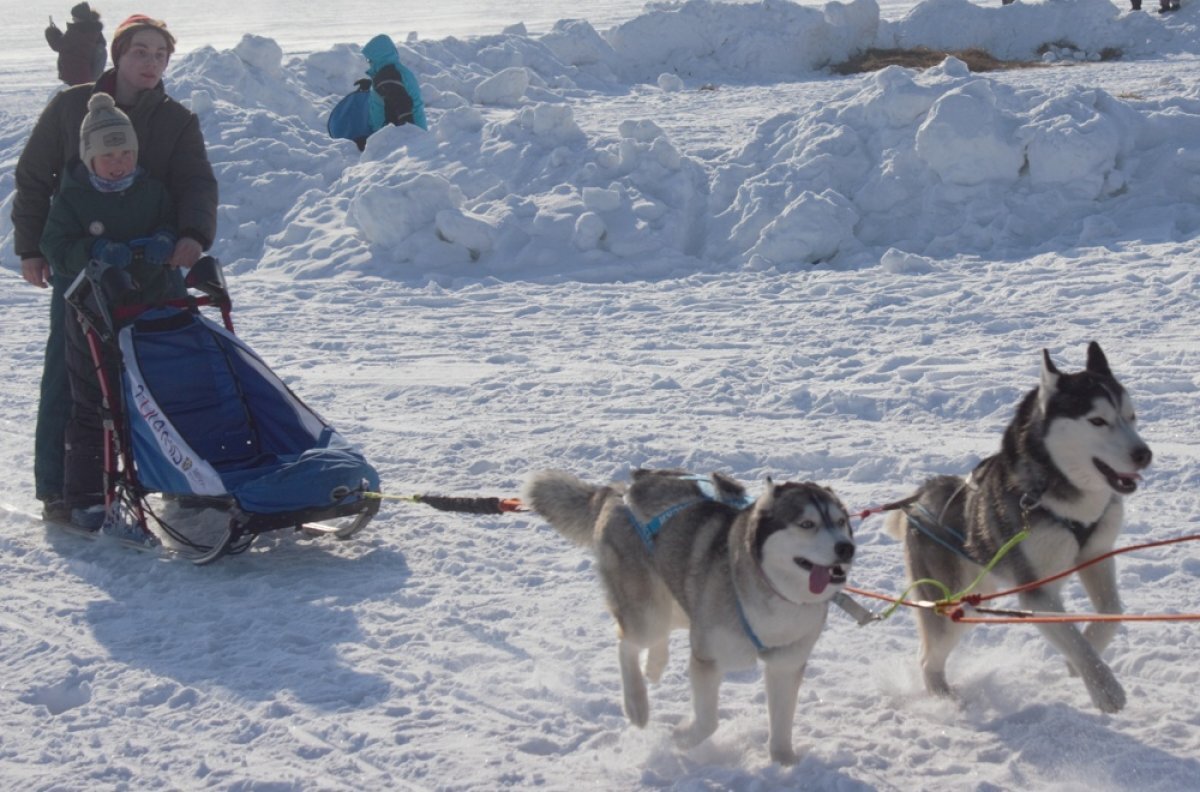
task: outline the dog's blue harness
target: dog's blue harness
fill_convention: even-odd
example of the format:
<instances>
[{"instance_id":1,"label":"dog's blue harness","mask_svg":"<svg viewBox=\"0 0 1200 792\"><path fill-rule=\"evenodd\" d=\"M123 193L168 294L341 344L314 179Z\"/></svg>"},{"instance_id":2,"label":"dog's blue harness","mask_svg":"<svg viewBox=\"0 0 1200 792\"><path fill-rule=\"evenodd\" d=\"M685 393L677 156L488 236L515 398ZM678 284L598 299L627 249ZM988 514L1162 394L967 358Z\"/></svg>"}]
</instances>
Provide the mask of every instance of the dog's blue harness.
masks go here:
<instances>
[{"instance_id":1,"label":"dog's blue harness","mask_svg":"<svg viewBox=\"0 0 1200 792\"><path fill-rule=\"evenodd\" d=\"M679 479L693 481L700 492L699 496L674 505L645 522L638 520L632 509L626 504L626 510L628 518L649 551L653 552L656 538L665 524L683 510L705 502L716 502L741 510L753 504L755 499L745 494L734 497L723 495L707 476L695 475L680 475ZM737 614L744 632L759 653L769 650L760 640L749 623L739 597L735 597Z\"/></svg>"},{"instance_id":2,"label":"dog's blue harness","mask_svg":"<svg viewBox=\"0 0 1200 792\"><path fill-rule=\"evenodd\" d=\"M736 596L736 588L735 591L735 601L737 613L744 632L754 646L756 650L760 654L768 650L768 647L764 645L752 628L744 611L740 597Z\"/></svg>"},{"instance_id":3,"label":"dog's blue harness","mask_svg":"<svg viewBox=\"0 0 1200 792\"><path fill-rule=\"evenodd\" d=\"M746 494L731 497L722 494L708 476L694 475L680 475L680 479L694 482L700 492L699 496L674 505L665 510L644 523L639 520L628 505L626 505L627 516L649 551L653 552L656 538L666 523L683 510L704 502L716 502L741 510L753 504L754 499Z\"/></svg>"},{"instance_id":4,"label":"dog's blue harness","mask_svg":"<svg viewBox=\"0 0 1200 792\"><path fill-rule=\"evenodd\" d=\"M909 521L920 533L964 559L973 563L979 563L965 552L966 539L960 532L951 527L944 524L922 504L916 502L906 513ZM949 541L938 534L932 526L940 526L954 541ZM922 514L919 519L914 513L914 511L918 511Z\"/></svg>"},{"instance_id":5,"label":"dog's blue harness","mask_svg":"<svg viewBox=\"0 0 1200 792\"><path fill-rule=\"evenodd\" d=\"M639 520L627 503L625 508L628 518L649 551L653 553L656 538L665 524L684 509L706 502L715 502L740 510L750 507L756 500L747 494L736 496L729 496L720 492L709 477L698 475L679 475L679 479L694 482L700 492L699 496L674 505L665 510L644 523ZM739 596L735 594L735 602L737 614L743 631L759 654L765 653L771 649L760 640L749 622ZM826 506L814 498L813 503L822 517L827 528L833 528L832 518ZM840 606L849 610L844 604Z\"/></svg>"}]
</instances>

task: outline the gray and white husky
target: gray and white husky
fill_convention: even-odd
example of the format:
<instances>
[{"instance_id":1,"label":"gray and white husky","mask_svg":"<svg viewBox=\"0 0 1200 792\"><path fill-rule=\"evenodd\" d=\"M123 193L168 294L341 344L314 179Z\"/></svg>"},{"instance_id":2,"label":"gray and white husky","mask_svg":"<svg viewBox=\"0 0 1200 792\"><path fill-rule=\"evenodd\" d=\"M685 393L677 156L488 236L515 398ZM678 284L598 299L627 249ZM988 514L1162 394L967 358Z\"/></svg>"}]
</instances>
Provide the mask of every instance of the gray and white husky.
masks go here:
<instances>
[{"instance_id":1,"label":"gray and white husky","mask_svg":"<svg viewBox=\"0 0 1200 792\"><path fill-rule=\"evenodd\" d=\"M832 491L812 483L767 483L764 494L752 501L739 483L720 474L698 478L679 471L636 470L628 487L592 485L560 470L535 473L524 488L523 501L571 541L592 547L609 608L617 623L625 714L639 728L647 724L649 709L645 678L658 681L667 663L669 632L674 628L689 628L691 654L689 668L695 718L676 730L676 739L686 748L699 743L717 730L719 685L725 670L755 666L756 658L763 658L769 721L769 749L772 760L788 765L797 759L790 740L798 693L807 661L826 620L828 604L843 588L856 549L846 509ZM648 650L644 676L639 662L641 650Z\"/></svg>"},{"instance_id":2,"label":"gray and white husky","mask_svg":"<svg viewBox=\"0 0 1200 792\"><path fill-rule=\"evenodd\" d=\"M971 583L1007 540L1027 528L1031 535L1004 556L985 582L983 590L1036 581L1102 555L1113 548L1123 522L1123 497L1136 491L1141 471L1151 463L1151 450L1138 434L1133 405L1127 392L1115 378L1098 343L1089 344L1085 371L1062 374L1043 349L1040 384L1026 394L1004 434L1000 451L980 462L967 479L941 475L924 483L905 510L891 512L887 530L904 543L909 580L933 578L958 592ZM1038 624L1042 634L1067 658L1071 672L1082 677L1093 703L1103 712L1118 712L1126 703L1126 693L1101 655L1117 630L1114 622L1094 622L1082 631L1070 623ZM944 666L966 627L924 608L917 617L921 645L920 658L926 689L936 694L950 694ZM1110 557L1077 573L1096 610L1102 613L1121 613L1114 561ZM1018 595L1023 609L1063 612L1060 580ZM934 600L941 595L927 584L919 588L920 595Z\"/></svg>"}]
</instances>

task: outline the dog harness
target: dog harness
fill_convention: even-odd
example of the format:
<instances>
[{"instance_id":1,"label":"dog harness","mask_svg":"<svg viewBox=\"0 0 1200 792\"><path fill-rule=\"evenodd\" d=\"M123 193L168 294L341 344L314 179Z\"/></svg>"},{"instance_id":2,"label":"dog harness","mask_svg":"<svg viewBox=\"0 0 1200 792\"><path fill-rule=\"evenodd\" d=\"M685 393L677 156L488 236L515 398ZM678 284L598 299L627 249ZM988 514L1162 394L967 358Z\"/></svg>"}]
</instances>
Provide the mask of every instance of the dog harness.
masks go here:
<instances>
[{"instance_id":1,"label":"dog harness","mask_svg":"<svg viewBox=\"0 0 1200 792\"><path fill-rule=\"evenodd\" d=\"M740 596L737 595L735 583L734 591L737 614L744 632L752 643L758 653L762 654L770 648L763 644L754 631L749 622L742 605Z\"/></svg>"},{"instance_id":2,"label":"dog harness","mask_svg":"<svg viewBox=\"0 0 1200 792\"><path fill-rule=\"evenodd\" d=\"M716 502L740 510L750 507L756 500L747 494L736 496L724 496L706 475L680 475L680 479L694 482L700 492L699 496L674 505L644 523L638 520L631 507L626 503L627 516L649 551L653 552L656 538L665 524L684 509L706 502ZM750 624L734 582L735 605L740 624L746 636L760 655L772 649L763 643ZM833 601L857 619L860 625L879 618L859 606L843 594L839 594ZM814 497L813 503L828 528L833 529L832 518L827 508ZM770 582L759 567L759 574L768 587L778 596L787 600Z\"/></svg>"},{"instance_id":3,"label":"dog harness","mask_svg":"<svg viewBox=\"0 0 1200 792\"><path fill-rule=\"evenodd\" d=\"M706 502L716 502L741 510L753 504L754 499L746 494L735 497L729 497L722 494L707 476L693 475L683 475L679 479L693 481L700 492L699 496L674 505L665 510L644 523L638 520L631 507L626 503L626 510L628 518L649 551L653 553L656 538L665 524L684 509ZM735 587L735 599L737 614L744 632L759 653L769 650L758 637L752 628L745 613Z\"/></svg>"},{"instance_id":4,"label":"dog harness","mask_svg":"<svg viewBox=\"0 0 1200 792\"><path fill-rule=\"evenodd\" d=\"M699 496L674 505L665 510L644 523L639 520L627 503L625 508L630 521L649 551L653 552L656 538L668 521L683 510L705 502L716 502L741 510L753 504L754 499L746 494L733 497L723 495L707 476L693 475L682 475L680 479L694 482L700 492Z\"/></svg>"},{"instance_id":5,"label":"dog harness","mask_svg":"<svg viewBox=\"0 0 1200 792\"><path fill-rule=\"evenodd\" d=\"M909 523L922 534L962 558L976 564L980 563L965 552L966 539L960 532L946 525L930 512L923 504L915 503L905 510ZM948 540L939 535L932 526L940 526L950 537L953 541ZM919 518L914 512L918 511L922 514Z\"/></svg>"},{"instance_id":6,"label":"dog harness","mask_svg":"<svg viewBox=\"0 0 1200 792\"><path fill-rule=\"evenodd\" d=\"M922 534L962 558L975 564L982 565L980 561L970 556L966 551L966 539L961 532L947 525L920 503L915 503L905 510L910 523ZM1040 504L1040 498L1034 499L1027 495L1021 497L1022 512L1026 515L1039 511L1068 530L1081 548L1087 543L1098 526L1100 521L1087 524L1061 516ZM949 540L936 532L933 526L939 527L949 536ZM920 516L914 513L920 511Z\"/></svg>"}]
</instances>

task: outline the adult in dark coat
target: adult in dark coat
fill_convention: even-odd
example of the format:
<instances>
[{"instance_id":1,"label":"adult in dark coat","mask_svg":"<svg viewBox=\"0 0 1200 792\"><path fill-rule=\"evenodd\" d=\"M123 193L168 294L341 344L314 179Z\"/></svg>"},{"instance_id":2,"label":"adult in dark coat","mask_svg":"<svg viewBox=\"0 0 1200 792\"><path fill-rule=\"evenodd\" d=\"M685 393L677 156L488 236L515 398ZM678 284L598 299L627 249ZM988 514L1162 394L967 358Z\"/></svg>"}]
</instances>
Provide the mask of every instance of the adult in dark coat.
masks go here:
<instances>
[{"instance_id":1,"label":"adult in dark coat","mask_svg":"<svg viewBox=\"0 0 1200 792\"><path fill-rule=\"evenodd\" d=\"M102 32L103 28L99 13L91 8L87 2L81 2L71 9L72 21L67 24L65 32L59 29L52 20L45 30L45 37L50 48L58 53L57 65L59 79L69 86L93 82L100 77L107 62L107 42Z\"/></svg>"},{"instance_id":2,"label":"adult in dark coat","mask_svg":"<svg viewBox=\"0 0 1200 792\"><path fill-rule=\"evenodd\" d=\"M119 304L150 303L185 293L179 271L165 266L175 244L175 211L165 186L137 167L138 145L130 119L115 106L111 96L96 92L88 103L89 111L80 129L81 145L79 157L68 164L62 187L52 202L40 246L56 274L73 279L92 259L117 270L109 280L127 279L125 293L109 295ZM73 405L65 434L64 497L75 528L91 531L100 529L105 517L103 394L91 346L79 322L70 317L65 322L66 364ZM115 358L105 344L96 348L108 382L118 383Z\"/></svg>"},{"instance_id":3,"label":"adult in dark coat","mask_svg":"<svg viewBox=\"0 0 1200 792\"><path fill-rule=\"evenodd\" d=\"M208 157L197 116L166 95L161 79L176 44L164 22L135 14L114 31L111 56L115 65L93 85L76 86L59 93L44 109L17 163L12 214L14 248L20 257L24 280L40 288L52 287L50 334L47 343L35 440L35 493L43 502L47 517L63 518L63 435L70 404L65 362L64 320L66 307L62 295L70 284L65 275L53 274L39 247L51 200L59 188L67 163L79 154L80 130L92 92L110 93L132 122L140 143L139 163L149 175L165 184L176 207L176 224L179 237L170 261L171 266L190 268L214 241L219 190Z\"/></svg>"}]
</instances>

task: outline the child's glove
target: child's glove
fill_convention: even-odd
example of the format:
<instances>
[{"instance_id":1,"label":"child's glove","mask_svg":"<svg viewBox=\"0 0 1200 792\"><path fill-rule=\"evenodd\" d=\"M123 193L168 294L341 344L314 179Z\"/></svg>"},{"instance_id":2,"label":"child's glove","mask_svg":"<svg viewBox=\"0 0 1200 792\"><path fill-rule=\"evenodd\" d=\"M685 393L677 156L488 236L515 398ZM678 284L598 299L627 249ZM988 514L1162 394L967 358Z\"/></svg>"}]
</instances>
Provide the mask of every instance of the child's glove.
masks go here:
<instances>
[{"instance_id":1,"label":"child's glove","mask_svg":"<svg viewBox=\"0 0 1200 792\"><path fill-rule=\"evenodd\" d=\"M132 262L132 250L126 244L103 238L98 238L92 246L92 258L110 266L122 269L128 268Z\"/></svg>"},{"instance_id":2,"label":"child's glove","mask_svg":"<svg viewBox=\"0 0 1200 792\"><path fill-rule=\"evenodd\" d=\"M169 261L174 251L177 239L176 235L166 228L156 231L154 235L147 239L143 246L143 256L146 262L154 266L165 266Z\"/></svg>"}]
</instances>

